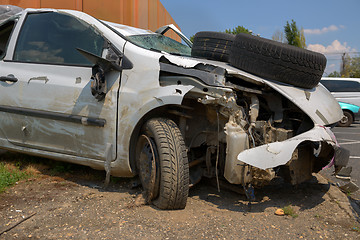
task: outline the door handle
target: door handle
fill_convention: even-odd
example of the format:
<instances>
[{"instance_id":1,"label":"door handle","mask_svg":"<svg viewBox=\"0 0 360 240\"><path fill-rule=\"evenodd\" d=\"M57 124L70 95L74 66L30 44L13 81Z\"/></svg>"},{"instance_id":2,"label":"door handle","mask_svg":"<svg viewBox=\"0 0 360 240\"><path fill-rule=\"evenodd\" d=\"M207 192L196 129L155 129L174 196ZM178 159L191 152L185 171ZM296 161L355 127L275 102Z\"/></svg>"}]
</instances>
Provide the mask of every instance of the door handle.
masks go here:
<instances>
[{"instance_id":1,"label":"door handle","mask_svg":"<svg viewBox=\"0 0 360 240\"><path fill-rule=\"evenodd\" d=\"M12 74L10 74L6 76L1 76L0 79L0 81L7 82L12 82L14 83L18 81L18 79Z\"/></svg>"},{"instance_id":2,"label":"door handle","mask_svg":"<svg viewBox=\"0 0 360 240\"><path fill-rule=\"evenodd\" d=\"M40 76L38 77L34 77L29 79L28 82L29 84L30 82L31 81L36 80L45 81L45 85L49 80L46 76Z\"/></svg>"}]
</instances>

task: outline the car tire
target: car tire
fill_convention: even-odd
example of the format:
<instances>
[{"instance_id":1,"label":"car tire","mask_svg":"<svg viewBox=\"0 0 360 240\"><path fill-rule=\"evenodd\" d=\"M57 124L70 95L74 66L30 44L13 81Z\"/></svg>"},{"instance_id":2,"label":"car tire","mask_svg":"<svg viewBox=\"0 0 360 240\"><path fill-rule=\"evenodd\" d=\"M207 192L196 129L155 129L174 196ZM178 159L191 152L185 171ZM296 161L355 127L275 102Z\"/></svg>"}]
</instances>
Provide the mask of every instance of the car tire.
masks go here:
<instances>
[{"instance_id":1,"label":"car tire","mask_svg":"<svg viewBox=\"0 0 360 240\"><path fill-rule=\"evenodd\" d=\"M343 111L343 115L344 115L342 119L338 122L338 126L341 127L348 127L352 124L354 119L352 114L351 113L347 111Z\"/></svg>"},{"instance_id":2,"label":"car tire","mask_svg":"<svg viewBox=\"0 0 360 240\"><path fill-rule=\"evenodd\" d=\"M176 123L168 119L158 118L147 121L143 128L142 132L139 137L136 150L137 156L137 165L141 182L144 190L145 199L148 203L152 203L159 208L169 210L185 208L188 196L189 186L189 172L187 152L181 133Z\"/></svg>"},{"instance_id":3,"label":"car tire","mask_svg":"<svg viewBox=\"0 0 360 240\"><path fill-rule=\"evenodd\" d=\"M219 61L225 62L229 62L229 57L231 46L235 38L235 35L226 33L216 32L209 32L205 31L196 33L194 37L192 49L191 54L194 57L202 58Z\"/></svg>"},{"instance_id":4,"label":"car tire","mask_svg":"<svg viewBox=\"0 0 360 240\"><path fill-rule=\"evenodd\" d=\"M243 33L241 33L236 35L234 42L233 42L229 57L229 63L235 67L259 76L265 78L289 84L299 87L310 89L318 85L319 82L326 66L326 59L324 55L297 47L252 35Z\"/></svg>"}]
</instances>

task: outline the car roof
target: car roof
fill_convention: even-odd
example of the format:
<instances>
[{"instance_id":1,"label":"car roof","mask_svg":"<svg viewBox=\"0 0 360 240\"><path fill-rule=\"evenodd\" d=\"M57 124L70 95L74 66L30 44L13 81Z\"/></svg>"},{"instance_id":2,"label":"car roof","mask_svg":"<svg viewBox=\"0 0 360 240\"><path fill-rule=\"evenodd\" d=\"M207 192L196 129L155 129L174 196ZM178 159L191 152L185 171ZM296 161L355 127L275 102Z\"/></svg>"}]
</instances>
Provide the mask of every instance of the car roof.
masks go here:
<instances>
[{"instance_id":1,"label":"car roof","mask_svg":"<svg viewBox=\"0 0 360 240\"><path fill-rule=\"evenodd\" d=\"M138 35L149 34L155 34L155 33L149 30L142 29L112 22L107 21L103 20L99 20L114 29L124 36ZM28 8L23 11L28 12L50 12L48 11L55 12L61 12L69 14L77 17L81 19L86 20L83 18L88 18L89 16L94 17L84 12L74 10L58 9L52 9L44 8L40 9Z\"/></svg>"},{"instance_id":2,"label":"car roof","mask_svg":"<svg viewBox=\"0 0 360 240\"><path fill-rule=\"evenodd\" d=\"M110 26L120 33L125 36L137 35L150 34L155 34L152 31L138 28L133 27L121 24L110 22L104 20L100 20L104 23Z\"/></svg>"}]
</instances>

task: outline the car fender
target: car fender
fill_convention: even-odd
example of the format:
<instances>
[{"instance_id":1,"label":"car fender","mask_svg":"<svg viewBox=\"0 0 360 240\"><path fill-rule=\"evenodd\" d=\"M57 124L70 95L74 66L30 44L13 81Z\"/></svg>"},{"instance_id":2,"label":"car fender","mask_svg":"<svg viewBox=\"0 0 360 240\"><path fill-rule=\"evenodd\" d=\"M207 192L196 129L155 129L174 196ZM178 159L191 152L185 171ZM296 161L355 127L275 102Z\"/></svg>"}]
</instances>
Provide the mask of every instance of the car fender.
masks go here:
<instances>
[{"instance_id":1,"label":"car fender","mask_svg":"<svg viewBox=\"0 0 360 240\"><path fill-rule=\"evenodd\" d=\"M339 102L339 104L342 110L348 110L355 114L359 112L360 108L360 107L352 104L341 102Z\"/></svg>"},{"instance_id":2,"label":"car fender","mask_svg":"<svg viewBox=\"0 0 360 240\"><path fill-rule=\"evenodd\" d=\"M329 125L338 122L342 117L342 111L337 101L324 86L320 84L312 89L306 89L300 88L285 84L273 81L265 80L264 79L264 83L280 93L284 96L290 100L309 116L315 124L322 125Z\"/></svg>"},{"instance_id":3,"label":"car fender","mask_svg":"<svg viewBox=\"0 0 360 240\"><path fill-rule=\"evenodd\" d=\"M129 160L130 140L135 127L144 116L153 110L160 107L168 105L180 105L186 93L190 91L194 86L176 85L169 85L171 86L160 87L148 90L145 94L143 91L143 98L138 99L138 94L127 93L122 93L124 97L134 100L134 104L128 105L120 105L119 108L118 134L117 149L118 154L116 160L111 163L112 171L111 169L112 175L127 176L133 176L134 174L132 171Z\"/></svg>"}]
</instances>

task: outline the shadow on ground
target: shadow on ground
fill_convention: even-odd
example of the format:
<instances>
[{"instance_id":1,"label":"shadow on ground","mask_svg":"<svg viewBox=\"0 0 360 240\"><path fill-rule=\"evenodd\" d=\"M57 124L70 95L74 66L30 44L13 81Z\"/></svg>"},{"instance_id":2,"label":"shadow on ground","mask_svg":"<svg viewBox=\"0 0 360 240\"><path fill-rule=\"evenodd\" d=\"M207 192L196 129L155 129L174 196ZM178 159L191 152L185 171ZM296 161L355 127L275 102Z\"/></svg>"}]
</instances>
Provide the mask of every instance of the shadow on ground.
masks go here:
<instances>
[{"instance_id":1,"label":"shadow on ground","mask_svg":"<svg viewBox=\"0 0 360 240\"><path fill-rule=\"evenodd\" d=\"M235 192L226 188L221 187L219 193L212 181L205 179L195 186L190 189L189 197L195 199L199 199L220 209L226 209L232 211L247 213L248 212L263 212L266 208L273 207L281 208L288 205L298 206L300 210L310 209L322 203L324 200L323 196L329 189L331 185L319 183L315 177L310 181L296 186L292 186L279 180L268 186L261 189L255 189L256 200L249 207L249 203L245 195ZM141 194L141 189L137 178L123 178L111 177L110 185L105 189L103 187L105 176L105 172L92 169L88 167L69 163L65 163L42 158L15 153L6 153L0 157L0 161L12 163L21 168L24 168L29 165L33 165L40 173L44 177L56 177L61 183L61 179L83 186L97 189L101 192L116 192L134 194ZM238 192L241 192L242 188L240 186Z\"/></svg>"},{"instance_id":2,"label":"shadow on ground","mask_svg":"<svg viewBox=\"0 0 360 240\"><path fill-rule=\"evenodd\" d=\"M211 186L207 181L203 181L192 189L190 192L190 197L197 197L216 206L220 209L224 209L246 213L247 212L263 212L266 208L273 207L281 208L288 205L298 206L300 210L311 209L325 201L323 197L325 193L329 190L330 184L319 183L315 177L308 182L295 186L278 181L275 183L260 189L255 189L256 200L250 203L251 207L249 207L249 202L244 194L235 193L235 192L220 188L220 194L216 187Z\"/></svg>"}]
</instances>

